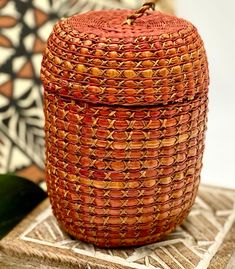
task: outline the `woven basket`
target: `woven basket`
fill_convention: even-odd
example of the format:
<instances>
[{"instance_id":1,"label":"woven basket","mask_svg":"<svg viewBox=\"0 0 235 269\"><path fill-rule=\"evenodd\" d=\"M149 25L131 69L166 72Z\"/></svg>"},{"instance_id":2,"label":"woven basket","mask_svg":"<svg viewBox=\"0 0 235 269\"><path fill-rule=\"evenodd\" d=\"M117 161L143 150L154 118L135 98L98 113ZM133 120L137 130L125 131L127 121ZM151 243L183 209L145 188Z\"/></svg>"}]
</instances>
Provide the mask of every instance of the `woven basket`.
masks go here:
<instances>
[{"instance_id":1,"label":"woven basket","mask_svg":"<svg viewBox=\"0 0 235 269\"><path fill-rule=\"evenodd\" d=\"M50 200L54 214L65 231L77 238L102 247L130 246L147 244L159 240L170 232L185 219L191 208L195 199L200 179L206 125L208 82L208 65L203 43L195 27L190 23L182 19L155 11L149 12L149 2L133 14L129 10L95 11L61 20L56 24L49 38L42 61L41 76L44 85L46 149L46 178Z\"/></svg>"}]
</instances>

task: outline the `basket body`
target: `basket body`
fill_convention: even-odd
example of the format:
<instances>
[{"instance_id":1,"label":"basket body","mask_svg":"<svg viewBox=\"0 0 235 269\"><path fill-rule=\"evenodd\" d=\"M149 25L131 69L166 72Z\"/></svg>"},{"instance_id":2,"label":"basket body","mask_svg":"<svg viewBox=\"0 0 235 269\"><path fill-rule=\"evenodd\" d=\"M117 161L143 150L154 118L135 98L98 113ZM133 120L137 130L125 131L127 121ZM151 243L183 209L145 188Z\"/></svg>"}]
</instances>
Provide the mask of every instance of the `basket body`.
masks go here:
<instances>
[{"instance_id":1,"label":"basket body","mask_svg":"<svg viewBox=\"0 0 235 269\"><path fill-rule=\"evenodd\" d=\"M56 25L48 41L48 45L43 58L41 75L44 86L44 106L46 122L45 126L46 140L46 176L48 191L54 214L63 228L76 238L104 247L130 246L147 244L161 239L183 221L189 212L195 199L200 179L206 125L207 105L208 71L206 56L202 41L196 30L191 24L180 19L158 13L151 15L143 23L140 18L136 30L126 27L130 32L128 37L123 38L123 30L111 31L111 25L101 19L107 17L108 12L91 12L89 16L83 15L83 19L79 16L61 21ZM108 16L117 18L113 23L120 24L128 11L118 11ZM147 33L154 20L158 21L158 33ZM170 25L167 33L162 23ZM145 25L146 37L140 30Z\"/></svg>"}]
</instances>

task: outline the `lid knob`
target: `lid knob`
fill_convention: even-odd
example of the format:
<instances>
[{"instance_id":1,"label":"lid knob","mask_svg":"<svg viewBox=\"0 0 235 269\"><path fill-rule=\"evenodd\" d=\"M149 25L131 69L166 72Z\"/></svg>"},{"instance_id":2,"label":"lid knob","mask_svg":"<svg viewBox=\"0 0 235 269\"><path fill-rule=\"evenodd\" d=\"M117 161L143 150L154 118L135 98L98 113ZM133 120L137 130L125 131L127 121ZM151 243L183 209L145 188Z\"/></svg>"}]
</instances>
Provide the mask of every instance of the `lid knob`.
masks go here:
<instances>
[{"instance_id":1,"label":"lid knob","mask_svg":"<svg viewBox=\"0 0 235 269\"><path fill-rule=\"evenodd\" d=\"M132 14L127 16L127 20L123 22L125 23L124 24L132 25L136 19L141 17L145 14L150 10L154 11L155 9L155 4L160 0L149 0L145 2L140 9L136 10L135 13Z\"/></svg>"}]
</instances>

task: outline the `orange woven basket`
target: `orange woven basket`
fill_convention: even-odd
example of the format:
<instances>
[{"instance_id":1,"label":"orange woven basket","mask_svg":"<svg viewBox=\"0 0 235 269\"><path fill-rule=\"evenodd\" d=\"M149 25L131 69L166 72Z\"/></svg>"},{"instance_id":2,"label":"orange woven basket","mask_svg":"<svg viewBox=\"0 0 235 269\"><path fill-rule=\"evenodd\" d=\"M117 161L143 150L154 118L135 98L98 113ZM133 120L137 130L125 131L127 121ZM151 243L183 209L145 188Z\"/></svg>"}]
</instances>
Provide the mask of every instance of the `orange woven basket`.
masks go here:
<instances>
[{"instance_id":1,"label":"orange woven basket","mask_svg":"<svg viewBox=\"0 0 235 269\"><path fill-rule=\"evenodd\" d=\"M60 20L55 26L49 38L43 57L41 75L44 87L44 98L46 145L46 179L53 212L63 229L75 237L102 247L136 246L155 242L169 233L186 218L195 200L200 179L207 116L208 72L208 65L203 43L195 27L190 23L182 19L151 10L154 6L154 1L149 1L134 13L128 10L94 11Z\"/></svg>"}]
</instances>

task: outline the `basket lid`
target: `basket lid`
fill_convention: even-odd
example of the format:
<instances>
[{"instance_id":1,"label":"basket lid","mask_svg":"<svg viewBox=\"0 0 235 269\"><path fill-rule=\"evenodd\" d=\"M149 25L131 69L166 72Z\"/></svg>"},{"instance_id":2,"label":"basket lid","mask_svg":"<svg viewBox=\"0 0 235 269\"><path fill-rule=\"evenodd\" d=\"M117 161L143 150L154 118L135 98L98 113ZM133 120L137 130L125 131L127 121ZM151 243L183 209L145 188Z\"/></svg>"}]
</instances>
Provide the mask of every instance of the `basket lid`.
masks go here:
<instances>
[{"instance_id":1,"label":"basket lid","mask_svg":"<svg viewBox=\"0 0 235 269\"><path fill-rule=\"evenodd\" d=\"M126 18L132 11L128 10L107 10L105 11L94 11L60 20L55 26L48 40L42 61L41 76L45 90L67 97L93 103L128 105L141 105L166 104L170 102L178 102L195 98L195 95L205 95L208 88L208 67L206 55L202 40L199 35L196 28L188 21L174 16L155 11L137 19L132 25L123 24Z\"/></svg>"}]
</instances>

